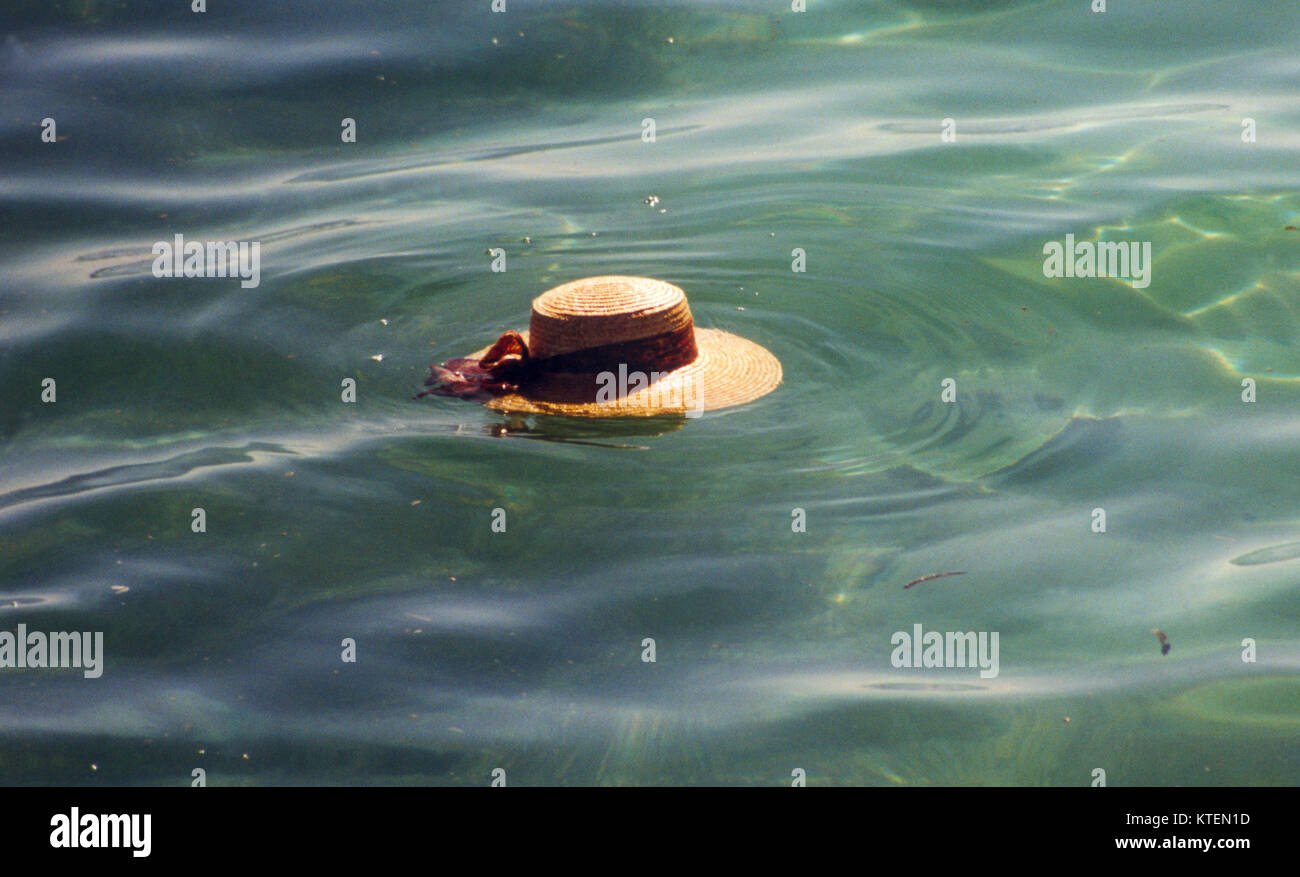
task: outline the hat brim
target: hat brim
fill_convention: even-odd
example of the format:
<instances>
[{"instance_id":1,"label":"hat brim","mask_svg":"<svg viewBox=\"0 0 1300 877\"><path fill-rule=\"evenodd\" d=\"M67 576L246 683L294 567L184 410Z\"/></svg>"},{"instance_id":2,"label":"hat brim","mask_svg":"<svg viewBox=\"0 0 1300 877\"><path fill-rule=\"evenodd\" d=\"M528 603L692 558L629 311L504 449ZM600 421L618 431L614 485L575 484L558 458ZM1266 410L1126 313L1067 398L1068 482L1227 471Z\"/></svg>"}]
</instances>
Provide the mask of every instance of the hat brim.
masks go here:
<instances>
[{"instance_id":1,"label":"hat brim","mask_svg":"<svg viewBox=\"0 0 1300 877\"><path fill-rule=\"evenodd\" d=\"M623 389L606 383L613 391L605 401L592 401L595 384L592 376L546 375L516 392L491 399L483 404L500 411L587 417L638 417L679 414L689 416L699 412L736 406L750 402L771 392L781 383L783 375L779 360L765 348L744 338L721 330L696 328L695 337L698 355L692 363L664 374L648 385L618 398L617 393ZM474 359L481 358L490 348L486 347L470 355ZM634 374L625 378L625 387L630 388L635 382ZM617 364L610 372L618 375ZM529 333L521 332L526 342Z\"/></svg>"}]
</instances>

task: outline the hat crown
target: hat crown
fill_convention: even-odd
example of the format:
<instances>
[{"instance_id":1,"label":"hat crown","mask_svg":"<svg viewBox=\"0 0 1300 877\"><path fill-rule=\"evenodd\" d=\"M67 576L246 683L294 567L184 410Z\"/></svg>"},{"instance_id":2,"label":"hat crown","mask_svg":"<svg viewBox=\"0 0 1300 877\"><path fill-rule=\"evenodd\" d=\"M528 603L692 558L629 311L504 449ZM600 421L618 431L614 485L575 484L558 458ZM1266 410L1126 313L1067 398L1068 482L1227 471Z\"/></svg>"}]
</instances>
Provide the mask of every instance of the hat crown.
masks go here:
<instances>
[{"instance_id":1,"label":"hat crown","mask_svg":"<svg viewBox=\"0 0 1300 877\"><path fill-rule=\"evenodd\" d=\"M606 345L640 340L692 327L693 322L684 292L673 284L651 278L613 275L585 278L569 282L548 290L533 301L529 331L529 348L532 356L549 357Z\"/></svg>"}]
</instances>

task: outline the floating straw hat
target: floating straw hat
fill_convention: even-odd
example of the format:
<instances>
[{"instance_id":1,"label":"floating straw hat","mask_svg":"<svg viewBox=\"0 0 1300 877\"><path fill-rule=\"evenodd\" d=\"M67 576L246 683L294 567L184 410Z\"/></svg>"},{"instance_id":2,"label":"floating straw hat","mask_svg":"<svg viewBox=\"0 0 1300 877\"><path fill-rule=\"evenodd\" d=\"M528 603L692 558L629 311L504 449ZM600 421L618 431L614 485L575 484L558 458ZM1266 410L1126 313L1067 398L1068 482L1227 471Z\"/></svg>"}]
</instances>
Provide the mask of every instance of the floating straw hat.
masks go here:
<instances>
[{"instance_id":1,"label":"floating straw hat","mask_svg":"<svg viewBox=\"0 0 1300 877\"><path fill-rule=\"evenodd\" d=\"M696 413L750 402L774 390L782 380L782 365L765 347L718 329L696 329L683 290L669 283L644 277L602 276L572 281L547 291L533 301L528 333L506 331L492 346L434 367L423 393L475 399L501 411L584 416L642 416Z\"/></svg>"}]
</instances>

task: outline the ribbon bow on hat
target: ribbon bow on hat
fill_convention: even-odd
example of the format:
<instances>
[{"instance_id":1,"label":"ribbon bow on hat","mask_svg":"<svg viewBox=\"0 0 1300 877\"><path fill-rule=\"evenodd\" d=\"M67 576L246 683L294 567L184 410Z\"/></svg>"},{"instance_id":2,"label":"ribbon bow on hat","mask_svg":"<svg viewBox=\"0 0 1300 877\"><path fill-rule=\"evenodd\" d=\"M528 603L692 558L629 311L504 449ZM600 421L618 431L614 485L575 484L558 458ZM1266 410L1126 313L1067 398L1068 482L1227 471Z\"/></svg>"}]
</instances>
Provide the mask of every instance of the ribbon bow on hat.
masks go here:
<instances>
[{"instance_id":1,"label":"ribbon bow on hat","mask_svg":"<svg viewBox=\"0 0 1300 877\"><path fill-rule=\"evenodd\" d=\"M424 384L429 388L416 395L416 399L429 395L449 396L468 399L483 399L514 392L527 377L531 360L527 344L519 333L509 329L502 334L489 350L480 358L456 358L448 360L441 365L430 364L431 374Z\"/></svg>"}]
</instances>

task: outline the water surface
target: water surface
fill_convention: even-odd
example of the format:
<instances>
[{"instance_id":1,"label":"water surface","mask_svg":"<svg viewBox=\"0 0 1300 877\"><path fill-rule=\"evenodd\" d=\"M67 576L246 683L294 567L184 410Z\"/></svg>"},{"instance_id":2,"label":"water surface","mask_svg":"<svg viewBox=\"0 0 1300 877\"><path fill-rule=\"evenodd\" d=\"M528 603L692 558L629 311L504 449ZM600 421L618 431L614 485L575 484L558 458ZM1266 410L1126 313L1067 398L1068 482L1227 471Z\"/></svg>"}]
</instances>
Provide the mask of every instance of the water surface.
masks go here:
<instances>
[{"instance_id":1,"label":"water surface","mask_svg":"<svg viewBox=\"0 0 1300 877\"><path fill-rule=\"evenodd\" d=\"M1100 16L1081 2L810 2L804 14L775 3L511 3L503 16L478 3L258 2L193 14L182 4L85 2L63 12L23 0L0 16L0 630L103 630L106 672L0 670L0 782L185 785L199 766L213 783L486 784L499 766L512 784L786 784L797 767L817 784L1089 784L1100 767L1111 785L1297 784L1300 723L1300 231L1300 5L1114 3ZM432 361L465 354L526 323L530 299L560 282L605 273L657 276L685 288L697 321L754 339L782 359L786 383L762 401L685 423L509 418L456 399L411 400ZM261 281L153 278L151 246L180 232L190 239L261 241ZM892 633L924 629L1000 633L1000 673L891 667ZM1064 238L1152 243L1151 283L1043 276L1043 245ZM508 271L492 273L486 249L506 249ZM59 142L41 143L43 118L56 119ZM356 119L357 143L341 142L341 119ZM191 532L191 509L205 509L207 533ZM57 402L40 402L44 378L56 378ZM357 381L356 403L340 401L343 378Z\"/></svg>"}]
</instances>

